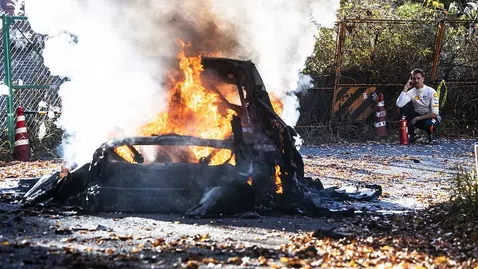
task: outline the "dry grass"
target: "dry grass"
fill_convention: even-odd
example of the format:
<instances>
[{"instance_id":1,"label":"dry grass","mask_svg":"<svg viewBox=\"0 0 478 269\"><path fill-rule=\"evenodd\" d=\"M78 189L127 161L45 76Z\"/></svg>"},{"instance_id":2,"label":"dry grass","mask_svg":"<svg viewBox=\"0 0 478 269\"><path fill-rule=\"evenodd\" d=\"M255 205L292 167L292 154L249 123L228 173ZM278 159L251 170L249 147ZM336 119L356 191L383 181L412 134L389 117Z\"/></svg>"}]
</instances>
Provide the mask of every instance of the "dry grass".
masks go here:
<instances>
[{"instance_id":1,"label":"dry grass","mask_svg":"<svg viewBox=\"0 0 478 269\"><path fill-rule=\"evenodd\" d=\"M478 217L478 177L475 170L467 171L462 167L458 167L458 172L456 176L452 179L452 183L453 187L451 193L452 204L461 211L471 217Z\"/></svg>"}]
</instances>

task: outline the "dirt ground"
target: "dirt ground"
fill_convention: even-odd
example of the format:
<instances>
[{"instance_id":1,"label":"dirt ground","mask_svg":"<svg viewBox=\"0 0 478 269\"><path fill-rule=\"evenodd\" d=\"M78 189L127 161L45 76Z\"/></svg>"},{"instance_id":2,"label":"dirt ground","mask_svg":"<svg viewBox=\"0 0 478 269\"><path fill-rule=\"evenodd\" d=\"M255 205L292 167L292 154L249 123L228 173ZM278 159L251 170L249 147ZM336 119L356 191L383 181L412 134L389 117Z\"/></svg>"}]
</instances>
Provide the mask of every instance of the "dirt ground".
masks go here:
<instances>
[{"instance_id":1,"label":"dirt ground","mask_svg":"<svg viewBox=\"0 0 478 269\"><path fill-rule=\"evenodd\" d=\"M53 209L45 208L23 209L15 202L18 198L15 193L19 179L39 177L58 170L61 160L27 162L0 162L0 263L2 268L181 268L205 268L210 267L233 268L275 268L292 267L313 268L368 267L393 268L478 268L478 239L474 222L458 220L454 229L442 222L439 204L449 200L450 181L459 165L468 169L474 165L473 140L441 140L438 145L421 144L406 146L395 144L366 143L314 146L306 146L301 149L304 159L307 176L320 179L325 186L350 187L362 182L382 185L383 193L379 200L371 202L343 202L329 205L333 208L355 208L355 217L315 218L300 216L258 216L247 215L210 219L188 219L178 215L141 215L117 214L83 215L74 208Z\"/></svg>"}]
</instances>

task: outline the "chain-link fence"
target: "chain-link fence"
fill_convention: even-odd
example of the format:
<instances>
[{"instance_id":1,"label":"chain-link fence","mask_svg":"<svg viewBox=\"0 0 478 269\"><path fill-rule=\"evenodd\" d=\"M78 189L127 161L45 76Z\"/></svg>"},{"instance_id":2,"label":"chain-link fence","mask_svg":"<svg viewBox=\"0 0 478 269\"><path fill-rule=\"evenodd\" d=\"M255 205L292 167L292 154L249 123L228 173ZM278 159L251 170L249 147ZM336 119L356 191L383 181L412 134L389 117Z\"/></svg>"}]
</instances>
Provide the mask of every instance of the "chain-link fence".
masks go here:
<instances>
[{"instance_id":1,"label":"chain-link fence","mask_svg":"<svg viewBox=\"0 0 478 269\"><path fill-rule=\"evenodd\" d=\"M473 108L478 102L475 96L478 91L478 28L475 21L457 20L431 21L346 19L336 24L335 30L337 39L334 48L329 45L333 40L325 35L319 41L320 63L313 64L330 67L322 70L320 74L313 74L316 88L301 94L301 117L298 125L308 127L320 123L325 123L335 116L340 120L346 118L361 119L350 117L366 110L360 103L367 99L363 93L374 91L384 94L390 120L398 120L395 116L395 100L407 81L413 68L422 68L425 73L425 83L435 88L444 79L448 90L448 99L442 110L449 120L463 120L463 112L468 120L478 119L478 110ZM457 109L462 101L467 103L466 107ZM316 106L317 102L324 106ZM466 102L463 96L468 96ZM313 105L311 100L317 100ZM325 105L324 100L330 102Z\"/></svg>"},{"instance_id":2,"label":"chain-link fence","mask_svg":"<svg viewBox=\"0 0 478 269\"><path fill-rule=\"evenodd\" d=\"M342 58L340 64L340 79L337 83L342 85L353 84L401 84L406 83L407 75L412 68L421 67L426 72L431 72L431 60L435 45L437 27L433 24L424 24L419 22L409 21L385 21L350 20L341 23L343 33L342 48Z\"/></svg>"},{"instance_id":3,"label":"chain-link fence","mask_svg":"<svg viewBox=\"0 0 478 269\"><path fill-rule=\"evenodd\" d=\"M7 90L0 97L0 121L1 139L12 146L14 137L15 111L17 107L22 107L27 111L26 121L32 147L40 147L51 148L60 141L61 131L56 128L54 123L56 118L61 112L61 104L58 92L59 85L65 80L51 75L48 69L44 65L42 54L44 46L45 36L33 32L26 17L2 15L2 37L0 51L3 63L0 67L0 77L4 78L2 88Z\"/></svg>"},{"instance_id":4,"label":"chain-link fence","mask_svg":"<svg viewBox=\"0 0 478 269\"><path fill-rule=\"evenodd\" d=\"M422 68L428 76L429 83L434 84L443 79L450 82L478 81L478 33L475 33L476 26L474 21L454 20L447 20L439 22L396 21L384 21L351 20L343 22L345 31L341 49L343 56L340 64L341 74L339 84L402 84L407 81L408 71L414 68Z\"/></svg>"},{"instance_id":5,"label":"chain-link fence","mask_svg":"<svg viewBox=\"0 0 478 269\"><path fill-rule=\"evenodd\" d=\"M444 27L444 33L442 42L442 45L437 72L437 80L464 82L474 82L478 81L478 26L476 21L446 21Z\"/></svg>"},{"instance_id":6,"label":"chain-link fence","mask_svg":"<svg viewBox=\"0 0 478 269\"><path fill-rule=\"evenodd\" d=\"M434 87L442 80L446 81L448 88L448 99L442 110L448 120L455 120L461 124L478 118L478 98L478 29L474 21L447 20L439 22L404 21L394 20L365 20L355 19L342 21L337 24L336 31L338 38L335 49L324 46L321 51L332 59L320 59L325 66L331 66L330 70L315 76L316 89L301 93L301 116L298 125L308 127L327 123L334 114L333 110L339 91L359 100L364 95L360 91L369 92L372 86L378 92L384 93L389 120L396 120L394 102L408 78L410 70L417 67L422 68L426 74L426 83ZM58 92L59 85L66 79L52 76L43 64L42 51L45 40L45 36L34 33L28 23L27 17L3 16L2 17L2 34L0 50L0 56L3 62L0 66L0 76L11 93L0 96L0 137L3 144L13 142L15 110L18 106L24 107L26 111L43 112L26 115L32 145L49 148L53 148L60 139L61 131L55 128L53 116L58 116L61 104ZM354 103L353 109L363 109L362 105Z\"/></svg>"}]
</instances>

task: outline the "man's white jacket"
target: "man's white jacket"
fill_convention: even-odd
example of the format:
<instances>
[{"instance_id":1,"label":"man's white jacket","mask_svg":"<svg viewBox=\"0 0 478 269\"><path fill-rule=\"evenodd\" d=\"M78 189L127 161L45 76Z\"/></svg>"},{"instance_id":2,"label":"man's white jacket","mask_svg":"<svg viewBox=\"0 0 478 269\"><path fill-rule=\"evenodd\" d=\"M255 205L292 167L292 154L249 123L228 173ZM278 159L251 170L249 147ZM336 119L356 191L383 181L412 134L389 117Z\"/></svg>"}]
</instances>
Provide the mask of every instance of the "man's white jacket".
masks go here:
<instances>
[{"instance_id":1,"label":"man's white jacket","mask_svg":"<svg viewBox=\"0 0 478 269\"><path fill-rule=\"evenodd\" d=\"M402 91L397 100L395 104L399 107L402 107L411 101L414 107L416 112L422 115L429 113L434 113L438 115L439 113L439 97L437 92L432 88L428 86L424 85L425 86L420 89L413 88L406 92L406 93Z\"/></svg>"}]
</instances>

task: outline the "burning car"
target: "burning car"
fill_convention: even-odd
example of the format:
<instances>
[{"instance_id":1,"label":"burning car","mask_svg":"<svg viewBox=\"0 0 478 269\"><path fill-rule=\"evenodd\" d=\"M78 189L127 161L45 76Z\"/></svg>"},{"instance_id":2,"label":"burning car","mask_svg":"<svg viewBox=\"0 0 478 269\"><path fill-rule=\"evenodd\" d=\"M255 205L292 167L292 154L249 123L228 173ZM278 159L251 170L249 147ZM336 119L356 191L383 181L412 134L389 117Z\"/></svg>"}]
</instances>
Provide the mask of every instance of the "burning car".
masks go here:
<instances>
[{"instance_id":1,"label":"burning car","mask_svg":"<svg viewBox=\"0 0 478 269\"><path fill-rule=\"evenodd\" d=\"M24 195L23 204L28 205L51 201L63 204L80 206L87 212L157 212L185 214L189 216L206 216L256 211L278 210L289 213L310 212L314 215L323 215L330 212L321 207L323 185L319 181L304 177L304 166L302 158L295 145L297 132L280 118L276 112L257 69L252 62L223 58L187 57L182 52L178 55L180 71L170 78L169 112L159 115L157 119L145 125L139 136L108 140L94 152L91 162L66 173L57 172L40 180Z\"/></svg>"},{"instance_id":2,"label":"burning car","mask_svg":"<svg viewBox=\"0 0 478 269\"><path fill-rule=\"evenodd\" d=\"M299 192L297 184L304 177L302 157L295 147L294 137L298 135L293 128L286 125L276 113L258 71L252 62L221 58L189 57L182 55L179 62L181 69L186 70L178 80L171 78L170 106L174 107L166 116L161 114L159 122L165 123L163 128L157 128L158 122L148 123L143 130L143 136L110 140L99 147L94 154L91 162L61 176L57 173L38 183L25 195L24 202L30 204L52 198L58 202L81 205L88 211L118 211L173 212L204 215L218 210L222 213L248 211L253 210L257 205L267 207L281 197L297 196ZM197 103L207 101L197 106L210 106L213 110L199 111L183 107L188 98ZM186 128L178 129L181 124L172 124L185 117L194 118ZM220 204L218 199L226 199L228 205L223 209L213 209ZM214 113L212 121L205 117L201 113ZM187 87L195 87L194 91L185 92ZM197 121L205 125L196 126ZM153 158L144 156L154 154Z\"/></svg>"}]
</instances>

